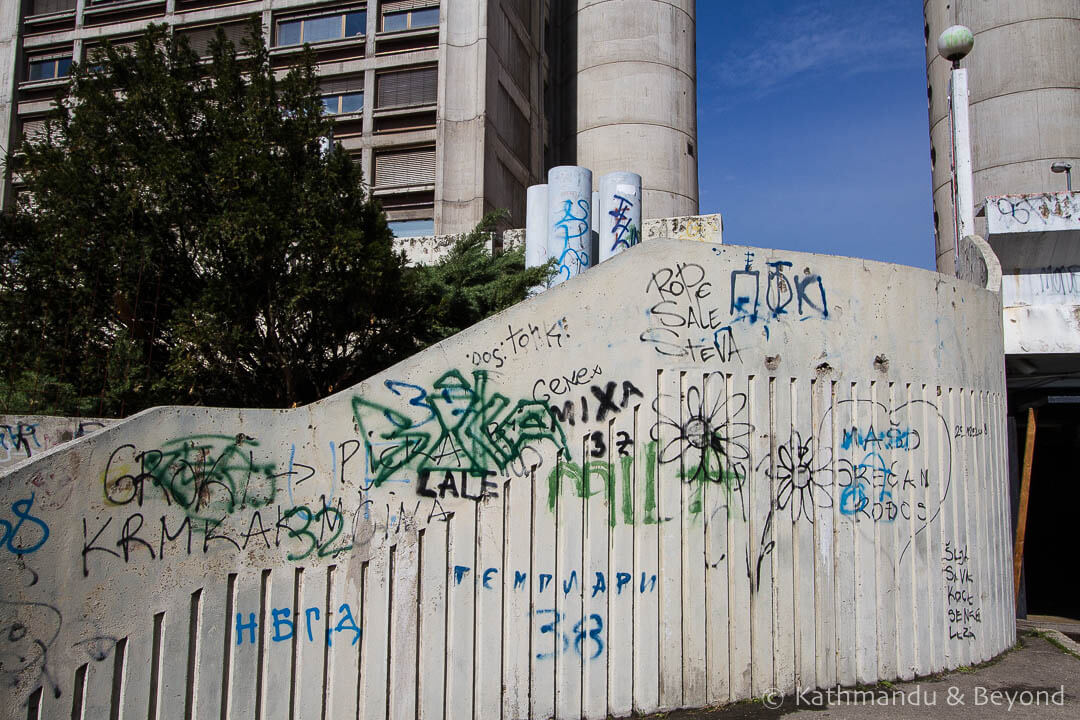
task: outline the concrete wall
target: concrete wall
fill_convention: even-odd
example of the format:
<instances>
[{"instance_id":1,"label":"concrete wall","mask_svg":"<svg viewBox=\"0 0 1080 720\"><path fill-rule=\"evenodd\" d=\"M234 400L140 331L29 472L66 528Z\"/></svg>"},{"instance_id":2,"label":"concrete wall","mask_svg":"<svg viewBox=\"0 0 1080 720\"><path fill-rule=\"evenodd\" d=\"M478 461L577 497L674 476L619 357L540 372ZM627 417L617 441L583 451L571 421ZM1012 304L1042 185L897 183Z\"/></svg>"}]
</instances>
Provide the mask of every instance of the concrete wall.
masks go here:
<instances>
[{"instance_id":1,"label":"concrete wall","mask_svg":"<svg viewBox=\"0 0 1080 720\"><path fill-rule=\"evenodd\" d=\"M1050 173L1051 162L1065 159L1080 168L1080 70L1080 56L1076 51L1080 25L1080 4L1074 0L1026 0L1022 2L992 2L988 0L926 0L923 7L926 22L928 103L933 166L933 188L936 217L938 270L952 274L954 263L954 227L950 180L950 132L948 116L949 63L937 55L936 39L945 28L956 23L968 25L976 35L973 52L961 62L969 71L971 139L975 198L1008 194L1059 191L1065 188L1064 176ZM985 222L976 220L976 232L986 237Z\"/></svg>"},{"instance_id":2,"label":"concrete wall","mask_svg":"<svg viewBox=\"0 0 1080 720\"><path fill-rule=\"evenodd\" d=\"M1 717L252 717L365 717L603 717L741 699L779 690L912 677L987 659L1015 642L1007 505L1001 304L991 292L923 270L845 258L654 239L320 403L288 411L158 407L50 452L0 480L3 581L0 586Z\"/></svg>"},{"instance_id":3,"label":"concrete wall","mask_svg":"<svg viewBox=\"0 0 1080 720\"><path fill-rule=\"evenodd\" d=\"M78 418L30 415L9 415L0 417L0 471L6 470L53 447L96 431L117 422L113 419L103 418Z\"/></svg>"}]
</instances>

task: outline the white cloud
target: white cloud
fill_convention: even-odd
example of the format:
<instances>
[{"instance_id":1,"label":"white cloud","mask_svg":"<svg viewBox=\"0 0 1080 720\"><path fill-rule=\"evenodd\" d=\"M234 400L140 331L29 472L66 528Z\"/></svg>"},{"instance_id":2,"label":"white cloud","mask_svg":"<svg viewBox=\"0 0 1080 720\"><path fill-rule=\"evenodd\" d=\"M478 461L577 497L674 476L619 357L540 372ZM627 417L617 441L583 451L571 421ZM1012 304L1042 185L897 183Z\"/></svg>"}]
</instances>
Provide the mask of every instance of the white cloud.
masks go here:
<instances>
[{"instance_id":1,"label":"white cloud","mask_svg":"<svg viewBox=\"0 0 1080 720\"><path fill-rule=\"evenodd\" d=\"M767 95L803 75L826 72L850 75L910 65L912 56L922 57L921 26L903 15L900 0L863 0L834 2L797 2L785 13L761 12L760 23L727 49L718 61L699 69L699 79L718 89L748 93L758 97Z\"/></svg>"}]
</instances>

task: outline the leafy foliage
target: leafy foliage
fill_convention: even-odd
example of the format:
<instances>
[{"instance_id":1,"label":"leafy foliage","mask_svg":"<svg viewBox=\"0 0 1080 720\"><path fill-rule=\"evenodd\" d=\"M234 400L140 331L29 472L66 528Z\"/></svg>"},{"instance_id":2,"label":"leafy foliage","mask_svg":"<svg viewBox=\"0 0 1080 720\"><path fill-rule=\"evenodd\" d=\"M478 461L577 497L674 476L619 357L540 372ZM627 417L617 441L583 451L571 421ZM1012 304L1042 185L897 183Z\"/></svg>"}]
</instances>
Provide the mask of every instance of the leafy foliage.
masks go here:
<instances>
[{"instance_id":1,"label":"leafy foliage","mask_svg":"<svg viewBox=\"0 0 1080 720\"><path fill-rule=\"evenodd\" d=\"M419 269L407 268L377 203L365 194L359 169L339 145L329 144L311 54L282 78L276 77L256 24L240 53L219 33L204 64L184 41L153 25L132 50L109 46L83 66L76 65L43 137L26 141L8 164L28 190L0 221L0 345L5 371L0 381L0 407L7 412L124 415L159 403L286 407L309 402L362 379L432 342L524 297L539 271L526 271L519 252L489 257L475 231L459 244L442 266Z\"/></svg>"}]
</instances>

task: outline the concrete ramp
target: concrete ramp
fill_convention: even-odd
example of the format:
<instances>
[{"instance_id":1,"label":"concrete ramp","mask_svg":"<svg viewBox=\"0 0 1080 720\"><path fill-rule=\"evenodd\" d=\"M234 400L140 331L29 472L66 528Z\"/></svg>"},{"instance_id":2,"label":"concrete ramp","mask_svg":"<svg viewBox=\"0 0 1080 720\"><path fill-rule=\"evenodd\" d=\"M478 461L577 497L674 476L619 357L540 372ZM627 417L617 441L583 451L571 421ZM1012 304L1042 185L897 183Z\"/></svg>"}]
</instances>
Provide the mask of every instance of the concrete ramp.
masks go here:
<instances>
[{"instance_id":1,"label":"concrete ramp","mask_svg":"<svg viewBox=\"0 0 1080 720\"><path fill-rule=\"evenodd\" d=\"M996 294L930 272L864 260L656 239L319 403L289 411L159 407L51 451L0 478L0 718L592 718L721 703L781 691L911 677L988 659L1014 644L1008 508L1001 305Z\"/></svg>"}]
</instances>

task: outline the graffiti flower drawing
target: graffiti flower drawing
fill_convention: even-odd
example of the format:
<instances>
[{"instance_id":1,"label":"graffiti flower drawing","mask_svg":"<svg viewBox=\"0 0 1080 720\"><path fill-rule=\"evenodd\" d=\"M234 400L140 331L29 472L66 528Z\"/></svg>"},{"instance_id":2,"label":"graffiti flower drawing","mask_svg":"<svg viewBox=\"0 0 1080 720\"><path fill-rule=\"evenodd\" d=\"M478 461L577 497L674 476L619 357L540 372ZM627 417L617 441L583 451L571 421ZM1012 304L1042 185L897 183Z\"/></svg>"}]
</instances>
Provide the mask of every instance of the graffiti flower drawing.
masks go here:
<instances>
[{"instance_id":1,"label":"graffiti flower drawing","mask_svg":"<svg viewBox=\"0 0 1080 720\"><path fill-rule=\"evenodd\" d=\"M744 393L728 394L721 392L710 398L698 386L691 386L686 390L685 403L680 409L680 418L672 419L659 412L659 422L652 429L652 439L659 440L661 433L668 441L659 449L660 463L670 463L682 459L682 470L685 481L691 483L698 481L727 482L740 489L746 475L746 464L749 460L748 440L751 426L744 421L747 399Z\"/></svg>"},{"instance_id":2,"label":"graffiti flower drawing","mask_svg":"<svg viewBox=\"0 0 1080 720\"><path fill-rule=\"evenodd\" d=\"M814 468L812 437L803 442L801 435L795 430L789 442L777 448L777 458L774 472L776 484L776 505L779 510L790 509L792 523L804 516L810 523L814 522L815 508L832 508L832 499L828 485L817 480L821 468Z\"/></svg>"}]
</instances>

